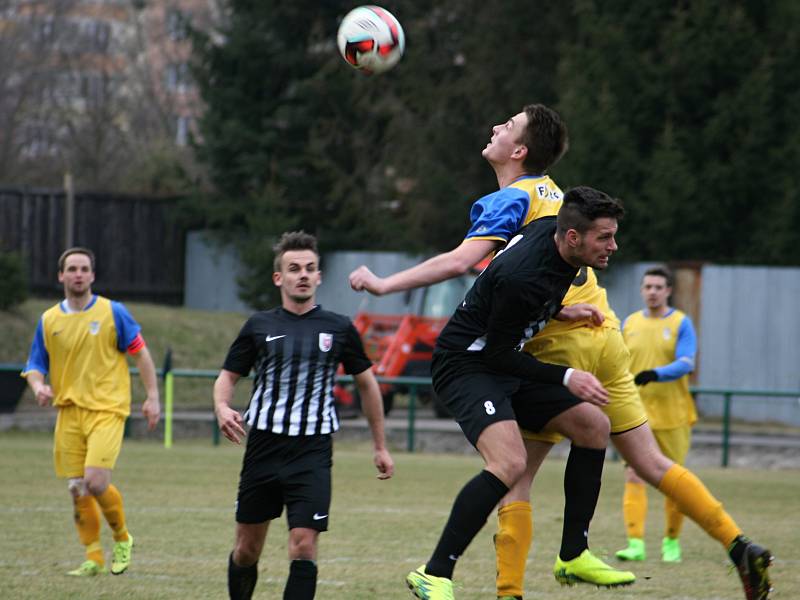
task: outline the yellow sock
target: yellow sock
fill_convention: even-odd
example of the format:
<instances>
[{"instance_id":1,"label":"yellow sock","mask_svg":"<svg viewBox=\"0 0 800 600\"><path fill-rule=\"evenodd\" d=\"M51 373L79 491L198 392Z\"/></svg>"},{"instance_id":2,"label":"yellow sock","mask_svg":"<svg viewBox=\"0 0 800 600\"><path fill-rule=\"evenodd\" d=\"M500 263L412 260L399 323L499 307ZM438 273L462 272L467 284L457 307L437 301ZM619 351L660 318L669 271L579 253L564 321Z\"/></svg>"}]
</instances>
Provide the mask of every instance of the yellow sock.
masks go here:
<instances>
[{"instance_id":1,"label":"yellow sock","mask_svg":"<svg viewBox=\"0 0 800 600\"><path fill-rule=\"evenodd\" d=\"M90 495L73 498L74 508L74 518L80 541L86 548L86 559L93 560L100 565L104 565L104 559L102 549L100 542L100 516L97 503L94 497Z\"/></svg>"},{"instance_id":2,"label":"yellow sock","mask_svg":"<svg viewBox=\"0 0 800 600\"><path fill-rule=\"evenodd\" d=\"M645 484L639 483L626 482L625 485L623 499L623 515L628 538L635 538L644 539L645 523L648 502Z\"/></svg>"},{"instance_id":3,"label":"yellow sock","mask_svg":"<svg viewBox=\"0 0 800 600\"><path fill-rule=\"evenodd\" d=\"M532 507L529 502L517 501L498 509L498 531L495 537L497 572L496 586L497 590L497 596L522 596L523 592L525 567L533 534Z\"/></svg>"},{"instance_id":4,"label":"yellow sock","mask_svg":"<svg viewBox=\"0 0 800 600\"><path fill-rule=\"evenodd\" d=\"M666 472L659 485L659 489L664 495L673 500L680 511L694 521L712 537L720 542L727 549L736 537L742 533L734 521L723 508L721 503L713 497L707 488L693 473L679 465L675 464Z\"/></svg>"},{"instance_id":5,"label":"yellow sock","mask_svg":"<svg viewBox=\"0 0 800 600\"><path fill-rule=\"evenodd\" d=\"M101 542L97 540L97 542L90 544L86 548L86 557L88 560L92 560L101 566L104 566L104 557Z\"/></svg>"},{"instance_id":6,"label":"yellow sock","mask_svg":"<svg viewBox=\"0 0 800 600\"><path fill-rule=\"evenodd\" d=\"M113 537L115 541L124 541L128 540L128 534L123 506L123 500L121 495L117 488L111 483L106 490L96 498L105 518L113 532Z\"/></svg>"},{"instance_id":7,"label":"yellow sock","mask_svg":"<svg viewBox=\"0 0 800 600\"><path fill-rule=\"evenodd\" d=\"M665 537L676 539L679 537L682 527L684 516L680 511L676 503L668 497L665 497Z\"/></svg>"}]
</instances>

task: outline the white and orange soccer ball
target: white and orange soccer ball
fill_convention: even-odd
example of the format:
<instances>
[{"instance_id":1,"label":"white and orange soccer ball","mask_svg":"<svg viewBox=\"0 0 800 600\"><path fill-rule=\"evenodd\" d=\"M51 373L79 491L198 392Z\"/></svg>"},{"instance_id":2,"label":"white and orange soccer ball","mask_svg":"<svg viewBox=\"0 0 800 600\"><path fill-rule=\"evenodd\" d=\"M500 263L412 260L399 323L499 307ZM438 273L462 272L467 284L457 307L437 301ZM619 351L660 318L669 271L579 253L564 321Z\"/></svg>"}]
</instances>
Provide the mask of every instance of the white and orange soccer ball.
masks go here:
<instances>
[{"instance_id":1,"label":"white and orange soccer ball","mask_svg":"<svg viewBox=\"0 0 800 600\"><path fill-rule=\"evenodd\" d=\"M377 6L360 6L350 11L343 19L338 29L337 40L340 53L348 64L368 74L378 74L389 70L397 64L403 55L405 48L405 37L403 29L399 22L389 11Z\"/></svg>"}]
</instances>

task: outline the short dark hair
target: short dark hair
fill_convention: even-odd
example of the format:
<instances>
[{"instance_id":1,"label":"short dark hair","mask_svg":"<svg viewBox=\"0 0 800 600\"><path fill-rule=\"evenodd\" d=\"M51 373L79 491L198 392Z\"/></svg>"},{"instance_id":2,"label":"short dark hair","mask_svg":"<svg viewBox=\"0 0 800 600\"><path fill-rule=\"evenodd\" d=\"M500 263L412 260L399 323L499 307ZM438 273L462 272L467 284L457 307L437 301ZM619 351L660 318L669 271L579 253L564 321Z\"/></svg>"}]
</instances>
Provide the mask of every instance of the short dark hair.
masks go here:
<instances>
[{"instance_id":1,"label":"short dark hair","mask_svg":"<svg viewBox=\"0 0 800 600\"><path fill-rule=\"evenodd\" d=\"M285 232L273 247L275 255L273 266L275 272L281 271L281 261L282 257L287 251L306 250L313 251L319 260L319 255L316 237L301 230L299 231Z\"/></svg>"},{"instance_id":2,"label":"short dark hair","mask_svg":"<svg viewBox=\"0 0 800 600\"><path fill-rule=\"evenodd\" d=\"M518 141L524 144L527 148L528 152L523 164L524 168L531 174L542 175L562 157L568 148L568 134L566 125L557 112L541 104L529 104L523 108L528 120L527 127Z\"/></svg>"},{"instance_id":3,"label":"short dark hair","mask_svg":"<svg viewBox=\"0 0 800 600\"><path fill-rule=\"evenodd\" d=\"M564 235L568 229L573 229L583 234L592 227L594 221L599 218L611 218L619 220L624 216L624 209L620 200L611 197L605 193L587 186L580 186L568 190L564 196L563 202L557 217L557 228L559 235Z\"/></svg>"},{"instance_id":4,"label":"short dark hair","mask_svg":"<svg viewBox=\"0 0 800 600\"><path fill-rule=\"evenodd\" d=\"M665 266L655 266L657 267L648 268L643 275L642 280L647 276L659 276L664 278L666 282L667 287L673 287L674 278L672 272Z\"/></svg>"},{"instance_id":5,"label":"short dark hair","mask_svg":"<svg viewBox=\"0 0 800 600\"><path fill-rule=\"evenodd\" d=\"M95 272L95 255L90 249L83 247L71 247L64 251L60 256L58 260L58 268L60 273L63 273L65 265L66 258L71 255L76 254L84 254L89 258L92 272Z\"/></svg>"}]
</instances>

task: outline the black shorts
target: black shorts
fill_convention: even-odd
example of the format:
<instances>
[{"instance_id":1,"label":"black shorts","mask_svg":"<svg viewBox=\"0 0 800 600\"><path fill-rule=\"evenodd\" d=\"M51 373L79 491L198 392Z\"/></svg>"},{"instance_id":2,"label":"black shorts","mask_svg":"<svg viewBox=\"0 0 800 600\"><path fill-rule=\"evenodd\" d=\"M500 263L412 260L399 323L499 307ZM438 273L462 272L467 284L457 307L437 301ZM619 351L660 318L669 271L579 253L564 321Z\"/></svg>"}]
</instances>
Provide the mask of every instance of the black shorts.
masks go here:
<instances>
[{"instance_id":1,"label":"black shorts","mask_svg":"<svg viewBox=\"0 0 800 600\"><path fill-rule=\"evenodd\" d=\"M528 381L488 370L480 357L468 352L449 352L441 350L434 352L432 364L433 387L437 395L449 409L470 443L475 446L480 435L490 424L506 420L516 420L520 428L533 432L542 431L550 420L581 402L562 385Z\"/></svg>"},{"instance_id":2,"label":"black shorts","mask_svg":"<svg viewBox=\"0 0 800 600\"><path fill-rule=\"evenodd\" d=\"M331 498L332 440L331 435L298 436L286 436L251 428L248 434L248 440L242 468L236 505L236 519L237 523L254 524L272 520L280 516L285 504L289 529L300 527L326 531L328 527L328 517Z\"/></svg>"}]
</instances>

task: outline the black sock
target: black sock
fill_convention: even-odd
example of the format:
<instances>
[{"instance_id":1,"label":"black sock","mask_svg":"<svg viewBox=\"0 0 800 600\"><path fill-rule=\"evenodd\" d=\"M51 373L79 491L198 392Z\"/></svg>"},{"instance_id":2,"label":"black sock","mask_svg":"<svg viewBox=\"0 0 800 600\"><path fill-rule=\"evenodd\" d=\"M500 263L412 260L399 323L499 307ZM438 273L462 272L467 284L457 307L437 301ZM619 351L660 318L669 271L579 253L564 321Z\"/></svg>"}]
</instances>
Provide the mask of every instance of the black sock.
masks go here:
<instances>
[{"instance_id":1,"label":"black sock","mask_svg":"<svg viewBox=\"0 0 800 600\"><path fill-rule=\"evenodd\" d=\"M283 600L312 600L315 594L317 579L317 565L313 560L299 559L291 560L289 575L284 592Z\"/></svg>"},{"instance_id":2,"label":"black sock","mask_svg":"<svg viewBox=\"0 0 800 600\"><path fill-rule=\"evenodd\" d=\"M426 567L426 573L451 579L456 561L486 522L491 511L508 491L508 487L494 475L488 471L484 470L465 485L455 499L450 516L432 556Z\"/></svg>"},{"instance_id":3,"label":"black sock","mask_svg":"<svg viewBox=\"0 0 800 600\"><path fill-rule=\"evenodd\" d=\"M249 567L244 567L234 564L232 552L229 557L228 572L228 583L229 595L231 600L250 600L252 596L257 580L258 575L257 562Z\"/></svg>"},{"instance_id":4,"label":"black sock","mask_svg":"<svg viewBox=\"0 0 800 600\"><path fill-rule=\"evenodd\" d=\"M559 555L562 560L569 561L579 556L588 546L588 530L599 496L606 449L597 449L585 448L572 445L566 466L564 480L565 506L561 548Z\"/></svg>"},{"instance_id":5,"label":"black sock","mask_svg":"<svg viewBox=\"0 0 800 600\"><path fill-rule=\"evenodd\" d=\"M729 556L734 564L738 565L742 559L746 547L749 540L740 534L733 541L728 550Z\"/></svg>"}]
</instances>

